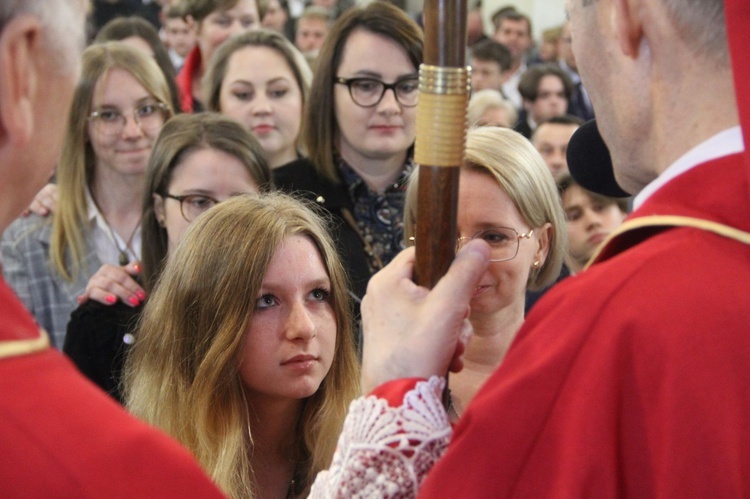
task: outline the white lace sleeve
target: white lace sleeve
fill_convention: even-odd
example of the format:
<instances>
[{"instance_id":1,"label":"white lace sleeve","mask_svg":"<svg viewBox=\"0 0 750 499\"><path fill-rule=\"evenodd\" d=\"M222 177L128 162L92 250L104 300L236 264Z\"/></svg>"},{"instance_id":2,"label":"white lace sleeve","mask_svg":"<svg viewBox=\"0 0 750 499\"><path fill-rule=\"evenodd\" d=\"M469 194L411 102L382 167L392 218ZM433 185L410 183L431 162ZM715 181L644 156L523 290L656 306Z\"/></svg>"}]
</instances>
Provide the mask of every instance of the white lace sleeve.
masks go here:
<instances>
[{"instance_id":1,"label":"white lace sleeve","mask_svg":"<svg viewBox=\"0 0 750 499\"><path fill-rule=\"evenodd\" d=\"M441 403L441 395L444 384L443 378L433 376L429 380L417 383L414 389L407 393L401 406L391 408L386 401L372 396L355 400L350 406L330 469L319 473L312 488L310 498L363 497L401 498L414 497L428 472L445 451L452 433L448 417Z\"/></svg>"}]
</instances>

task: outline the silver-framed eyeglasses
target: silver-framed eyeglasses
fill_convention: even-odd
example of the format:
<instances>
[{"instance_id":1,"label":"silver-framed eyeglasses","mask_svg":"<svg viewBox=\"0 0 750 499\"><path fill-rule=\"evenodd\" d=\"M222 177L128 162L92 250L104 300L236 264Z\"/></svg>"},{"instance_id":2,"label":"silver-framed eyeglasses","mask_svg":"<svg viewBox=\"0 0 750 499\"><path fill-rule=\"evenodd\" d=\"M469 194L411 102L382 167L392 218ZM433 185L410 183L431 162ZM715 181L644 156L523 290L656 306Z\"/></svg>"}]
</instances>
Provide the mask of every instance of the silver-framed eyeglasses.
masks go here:
<instances>
[{"instance_id":1,"label":"silver-framed eyeglasses","mask_svg":"<svg viewBox=\"0 0 750 499\"><path fill-rule=\"evenodd\" d=\"M169 106L163 103L156 101L149 101L136 106L132 111L134 121L144 133L156 133L164 123L171 112ZM94 124L98 133L110 138L119 136L125 128L127 120L126 115L120 110L114 107L103 107L94 111L88 115L88 120Z\"/></svg>"},{"instance_id":2,"label":"silver-framed eyeglasses","mask_svg":"<svg viewBox=\"0 0 750 499\"><path fill-rule=\"evenodd\" d=\"M456 252L470 240L479 238L485 241L491 247L490 262L499 262L511 260L516 257L522 238L530 239L534 231L533 229L526 233L520 234L513 228L501 227L495 227L482 230L469 237L461 237L457 238L456 247Z\"/></svg>"},{"instance_id":3,"label":"silver-framed eyeglasses","mask_svg":"<svg viewBox=\"0 0 750 499\"><path fill-rule=\"evenodd\" d=\"M396 99L399 104L405 107L413 107L417 105L418 95L419 80L417 76L408 76L400 79L393 83L389 84L377 79L365 77L348 78L336 77L335 83L347 86L351 97L355 104L367 108L377 106L381 101L387 90L393 90Z\"/></svg>"},{"instance_id":4,"label":"silver-framed eyeglasses","mask_svg":"<svg viewBox=\"0 0 750 499\"><path fill-rule=\"evenodd\" d=\"M180 195L180 196L167 193L162 196L179 201L180 205L180 210L183 217L188 223L192 223L197 217L205 212L212 207L219 203L219 201L209 196L197 194Z\"/></svg>"}]
</instances>

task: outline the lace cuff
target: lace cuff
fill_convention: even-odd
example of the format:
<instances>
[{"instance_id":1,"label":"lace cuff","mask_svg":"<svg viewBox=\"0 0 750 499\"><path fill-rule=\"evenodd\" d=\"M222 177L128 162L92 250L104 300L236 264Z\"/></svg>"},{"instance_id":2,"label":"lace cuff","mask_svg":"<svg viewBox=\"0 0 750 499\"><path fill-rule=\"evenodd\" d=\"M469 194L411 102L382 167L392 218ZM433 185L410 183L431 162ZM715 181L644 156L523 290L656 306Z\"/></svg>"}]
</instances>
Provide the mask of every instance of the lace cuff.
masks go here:
<instances>
[{"instance_id":1,"label":"lace cuff","mask_svg":"<svg viewBox=\"0 0 750 499\"><path fill-rule=\"evenodd\" d=\"M448 444L452 431L447 415L441 403L441 395L444 384L444 378L433 376L427 381L420 381L404 398L403 404L398 407L390 407L386 401L372 396L355 400L350 406L330 469L319 473L312 488L310 498L335 497L414 497L427 474L444 452Z\"/></svg>"}]
</instances>

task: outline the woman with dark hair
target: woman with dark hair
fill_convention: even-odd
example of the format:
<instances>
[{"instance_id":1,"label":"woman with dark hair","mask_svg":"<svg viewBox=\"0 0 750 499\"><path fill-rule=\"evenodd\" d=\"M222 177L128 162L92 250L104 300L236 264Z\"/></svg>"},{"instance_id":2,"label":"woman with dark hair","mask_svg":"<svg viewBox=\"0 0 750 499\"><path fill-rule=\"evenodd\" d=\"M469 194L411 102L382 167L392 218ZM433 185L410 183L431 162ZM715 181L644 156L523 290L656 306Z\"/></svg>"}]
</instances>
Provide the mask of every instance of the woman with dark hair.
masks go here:
<instances>
[{"instance_id":1,"label":"woman with dark hair","mask_svg":"<svg viewBox=\"0 0 750 499\"><path fill-rule=\"evenodd\" d=\"M267 29L273 30L280 33L286 37L290 42L294 41L295 27L295 20L291 15L288 2L287 0L259 0L259 7L261 16L262 26Z\"/></svg>"},{"instance_id":2,"label":"woman with dark hair","mask_svg":"<svg viewBox=\"0 0 750 499\"><path fill-rule=\"evenodd\" d=\"M353 282L353 294L362 297L370 277L402 249L404 192L406 180L413 167L412 148L415 137L418 67L422 60L422 31L403 11L385 2L374 2L366 6L351 8L334 23L321 51L304 118L302 136L309 158L298 160L274 170L274 178L278 187L285 190L306 192L331 213L335 221L336 240Z\"/></svg>"}]
</instances>

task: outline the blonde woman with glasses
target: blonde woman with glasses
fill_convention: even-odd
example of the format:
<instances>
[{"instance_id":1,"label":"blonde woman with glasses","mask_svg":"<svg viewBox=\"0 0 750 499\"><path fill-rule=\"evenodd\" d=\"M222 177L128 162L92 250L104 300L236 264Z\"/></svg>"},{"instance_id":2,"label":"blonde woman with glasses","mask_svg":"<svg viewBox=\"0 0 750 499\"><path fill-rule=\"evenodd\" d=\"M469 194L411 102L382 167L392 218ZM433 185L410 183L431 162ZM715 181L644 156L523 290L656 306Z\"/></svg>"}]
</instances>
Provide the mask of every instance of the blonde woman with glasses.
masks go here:
<instances>
[{"instance_id":1,"label":"blonde woman with glasses","mask_svg":"<svg viewBox=\"0 0 750 499\"><path fill-rule=\"evenodd\" d=\"M103 265L123 266L141 259L141 202L144 190L146 166L154 142L162 126L173 115L169 103L173 101L165 77L151 57L118 41L90 46L82 55L82 73L75 91L62 151L56 172L59 189L59 205L52 217L42 218L33 215L16 221L6 231L2 240L3 275L42 327L48 331L54 346L62 348L69 316L90 277Z\"/></svg>"},{"instance_id":2,"label":"blonde woman with glasses","mask_svg":"<svg viewBox=\"0 0 750 499\"><path fill-rule=\"evenodd\" d=\"M467 138L466 159L460 171L457 228L457 249L472 239L482 239L491 247L490 264L472 295L470 318L474 334L463 357L464 369L450 377L451 394L449 416L455 422L483 383L501 362L523 322L526 291L542 289L552 283L559 274L566 248L566 229L564 215L554 181L540 155L526 139L516 132L501 127L481 127L470 130ZM415 234L417 180L418 174L415 170L407 195L407 236Z\"/></svg>"}]
</instances>

